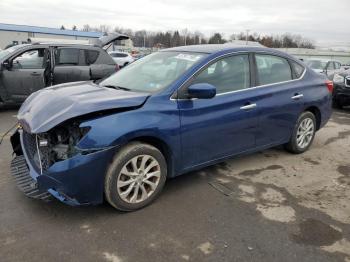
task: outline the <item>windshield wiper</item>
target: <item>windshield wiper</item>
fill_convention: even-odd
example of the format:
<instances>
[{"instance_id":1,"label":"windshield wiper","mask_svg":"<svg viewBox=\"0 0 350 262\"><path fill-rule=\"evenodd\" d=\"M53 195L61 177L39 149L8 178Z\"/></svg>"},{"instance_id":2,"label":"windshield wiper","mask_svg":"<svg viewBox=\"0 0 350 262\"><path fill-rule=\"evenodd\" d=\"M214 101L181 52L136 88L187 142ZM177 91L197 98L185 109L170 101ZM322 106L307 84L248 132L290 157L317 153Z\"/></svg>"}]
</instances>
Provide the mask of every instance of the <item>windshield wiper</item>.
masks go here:
<instances>
[{"instance_id":1,"label":"windshield wiper","mask_svg":"<svg viewBox=\"0 0 350 262\"><path fill-rule=\"evenodd\" d=\"M111 88L116 89L128 91L132 90L131 89L119 86L111 85L103 85L103 87Z\"/></svg>"}]
</instances>

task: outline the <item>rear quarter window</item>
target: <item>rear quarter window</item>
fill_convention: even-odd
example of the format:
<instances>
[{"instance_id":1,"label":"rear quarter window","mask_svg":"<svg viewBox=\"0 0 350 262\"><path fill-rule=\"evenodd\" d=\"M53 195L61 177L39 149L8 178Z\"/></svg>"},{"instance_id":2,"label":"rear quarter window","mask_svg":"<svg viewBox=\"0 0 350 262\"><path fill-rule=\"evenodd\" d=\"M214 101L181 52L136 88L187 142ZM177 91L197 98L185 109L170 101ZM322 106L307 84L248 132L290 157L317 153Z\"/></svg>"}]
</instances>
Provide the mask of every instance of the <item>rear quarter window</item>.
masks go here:
<instances>
[{"instance_id":1,"label":"rear quarter window","mask_svg":"<svg viewBox=\"0 0 350 262\"><path fill-rule=\"evenodd\" d=\"M87 65L94 64L96 61L99 55L99 51L95 50L85 50L85 57L86 63Z\"/></svg>"},{"instance_id":2,"label":"rear quarter window","mask_svg":"<svg viewBox=\"0 0 350 262\"><path fill-rule=\"evenodd\" d=\"M294 71L294 77L292 78L296 79L300 78L302 75L305 69L303 66L298 63L297 63L294 61L290 61Z\"/></svg>"}]
</instances>

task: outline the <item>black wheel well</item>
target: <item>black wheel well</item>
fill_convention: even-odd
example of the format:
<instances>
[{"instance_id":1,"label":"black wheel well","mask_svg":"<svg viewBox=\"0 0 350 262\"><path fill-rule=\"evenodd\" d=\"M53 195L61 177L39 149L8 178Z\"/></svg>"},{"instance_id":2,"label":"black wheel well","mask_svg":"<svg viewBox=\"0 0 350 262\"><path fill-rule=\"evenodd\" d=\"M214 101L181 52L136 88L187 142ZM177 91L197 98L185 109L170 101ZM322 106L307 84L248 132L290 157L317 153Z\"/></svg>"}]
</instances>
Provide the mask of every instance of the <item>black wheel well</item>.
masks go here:
<instances>
[{"instance_id":1,"label":"black wheel well","mask_svg":"<svg viewBox=\"0 0 350 262\"><path fill-rule=\"evenodd\" d=\"M319 130L320 129L321 121L321 113L319 109L315 106L310 106L312 107L308 107L305 111L305 112L308 111L314 114L314 115L316 119L316 130Z\"/></svg>"},{"instance_id":2,"label":"black wheel well","mask_svg":"<svg viewBox=\"0 0 350 262\"><path fill-rule=\"evenodd\" d=\"M173 168L172 155L170 148L164 141L158 138L150 136L141 136L143 137L138 137L134 138L127 143L136 141L145 143L155 147L163 154L167 163L167 175L170 176L171 176Z\"/></svg>"}]
</instances>

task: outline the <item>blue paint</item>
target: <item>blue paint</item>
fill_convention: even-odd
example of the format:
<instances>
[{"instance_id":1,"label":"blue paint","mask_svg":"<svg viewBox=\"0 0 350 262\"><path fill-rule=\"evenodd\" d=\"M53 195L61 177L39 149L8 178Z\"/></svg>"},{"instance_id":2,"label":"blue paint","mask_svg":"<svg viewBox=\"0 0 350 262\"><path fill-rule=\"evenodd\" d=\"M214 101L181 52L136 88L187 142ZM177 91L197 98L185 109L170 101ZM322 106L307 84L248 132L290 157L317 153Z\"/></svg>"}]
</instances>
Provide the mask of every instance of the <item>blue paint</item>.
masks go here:
<instances>
[{"instance_id":1,"label":"blue paint","mask_svg":"<svg viewBox=\"0 0 350 262\"><path fill-rule=\"evenodd\" d=\"M33 133L46 132L63 121L98 111L124 109L118 112L112 112L101 115L94 115L81 123L81 127L91 127L90 131L81 139L77 146L80 150L98 149L97 152L85 155L79 154L71 158L54 164L41 176L35 175L40 189L48 190L57 198L64 202L74 205L81 204L98 204L103 201L104 179L107 168L118 149L132 140L151 138L162 143L169 167L169 177L173 177L181 174L223 161L228 158L261 150L288 142L299 115L307 109L317 110L320 114L319 128L325 125L331 116L331 96L325 84L325 79L307 67L301 79L259 87L255 87L256 80L254 77L250 88L236 92L218 95L210 99L174 99L177 90L191 78L193 74L214 59L228 54L240 52L248 53L261 52L278 55L301 64L297 59L285 54L271 49L251 47L234 47L227 45L210 45L206 46L194 46L169 49L175 51L189 51L209 53L204 60L198 62L175 81L166 88L156 93L150 94L105 88L91 82L70 83L38 91L28 98L20 110L18 117ZM243 111L240 107L255 103L258 107ZM294 95L301 93L305 96L299 100L291 99ZM213 90L208 85L206 90Z\"/></svg>"}]
</instances>

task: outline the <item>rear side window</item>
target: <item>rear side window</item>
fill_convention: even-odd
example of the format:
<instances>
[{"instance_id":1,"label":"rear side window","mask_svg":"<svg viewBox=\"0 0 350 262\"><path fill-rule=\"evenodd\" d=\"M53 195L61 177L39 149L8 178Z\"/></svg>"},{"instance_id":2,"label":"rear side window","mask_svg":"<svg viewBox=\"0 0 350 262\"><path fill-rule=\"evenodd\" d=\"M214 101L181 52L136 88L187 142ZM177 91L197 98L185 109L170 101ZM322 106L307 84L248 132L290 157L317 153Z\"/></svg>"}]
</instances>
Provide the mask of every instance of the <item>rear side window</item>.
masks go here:
<instances>
[{"instance_id":1,"label":"rear side window","mask_svg":"<svg viewBox=\"0 0 350 262\"><path fill-rule=\"evenodd\" d=\"M86 63L87 65L94 64L96 61L99 55L99 52L95 50L85 50L85 55Z\"/></svg>"},{"instance_id":2,"label":"rear side window","mask_svg":"<svg viewBox=\"0 0 350 262\"><path fill-rule=\"evenodd\" d=\"M291 68L287 60L287 59L280 57L272 55L266 55L256 54L255 57L256 58L257 72L260 85L264 85L282 82L292 80L292 73Z\"/></svg>"},{"instance_id":3,"label":"rear side window","mask_svg":"<svg viewBox=\"0 0 350 262\"><path fill-rule=\"evenodd\" d=\"M292 66L294 71L294 78L297 79L301 77L304 71L304 67L301 65L293 61L291 61Z\"/></svg>"},{"instance_id":4,"label":"rear side window","mask_svg":"<svg viewBox=\"0 0 350 262\"><path fill-rule=\"evenodd\" d=\"M58 49L56 53L56 64L63 65L78 65L79 63L79 57L80 51L79 49L67 48L61 48L63 49Z\"/></svg>"},{"instance_id":5,"label":"rear side window","mask_svg":"<svg viewBox=\"0 0 350 262\"><path fill-rule=\"evenodd\" d=\"M126 57L129 55L122 53L111 53L111 56L114 57Z\"/></svg>"},{"instance_id":6,"label":"rear side window","mask_svg":"<svg viewBox=\"0 0 350 262\"><path fill-rule=\"evenodd\" d=\"M335 62L335 69L340 69L341 68L341 64L337 62Z\"/></svg>"},{"instance_id":7,"label":"rear side window","mask_svg":"<svg viewBox=\"0 0 350 262\"><path fill-rule=\"evenodd\" d=\"M218 94L230 92L248 88L250 87L250 79L249 62L248 55L237 55L235 56L227 57L219 60L209 66L205 69L198 75L197 75L192 83L207 83L211 84L216 87Z\"/></svg>"}]
</instances>

